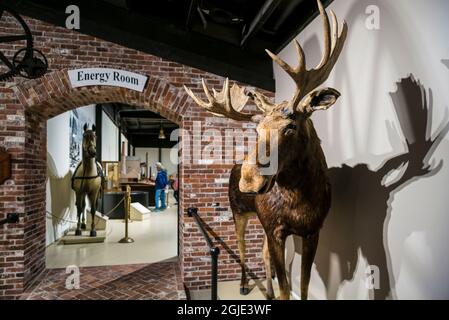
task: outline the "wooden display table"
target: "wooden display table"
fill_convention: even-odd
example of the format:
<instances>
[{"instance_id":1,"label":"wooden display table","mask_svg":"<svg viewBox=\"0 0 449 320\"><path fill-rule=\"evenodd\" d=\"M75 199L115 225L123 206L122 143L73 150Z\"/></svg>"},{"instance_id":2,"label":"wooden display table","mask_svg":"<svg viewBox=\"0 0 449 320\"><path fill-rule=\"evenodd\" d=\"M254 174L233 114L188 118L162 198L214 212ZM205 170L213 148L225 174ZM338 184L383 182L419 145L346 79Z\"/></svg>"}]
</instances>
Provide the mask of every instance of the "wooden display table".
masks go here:
<instances>
[{"instance_id":1,"label":"wooden display table","mask_svg":"<svg viewBox=\"0 0 449 320\"><path fill-rule=\"evenodd\" d=\"M146 205L146 207L151 206L155 206L155 187L154 182L122 182L121 185L122 190L126 190L126 185L130 186L132 191L137 191L144 192L147 194L148 200L148 205Z\"/></svg>"}]
</instances>

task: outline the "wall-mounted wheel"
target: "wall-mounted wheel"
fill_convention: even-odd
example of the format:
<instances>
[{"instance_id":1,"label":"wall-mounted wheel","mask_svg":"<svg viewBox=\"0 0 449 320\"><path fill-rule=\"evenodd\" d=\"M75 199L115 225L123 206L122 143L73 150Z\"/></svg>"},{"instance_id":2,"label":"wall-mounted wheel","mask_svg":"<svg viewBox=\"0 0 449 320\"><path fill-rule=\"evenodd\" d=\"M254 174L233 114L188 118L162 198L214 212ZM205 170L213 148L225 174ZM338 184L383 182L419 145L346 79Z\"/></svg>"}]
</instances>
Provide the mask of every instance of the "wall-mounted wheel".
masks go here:
<instances>
[{"instance_id":1,"label":"wall-mounted wheel","mask_svg":"<svg viewBox=\"0 0 449 320\"><path fill-rule=\"evenodd\" d=\"M25 47L17 52L14 56L13 61L14 68L16 69L17 73L26 78L31 79L37 78L43 76L46 72L48 68L48 62L46 58L42 52L38 50L33 48L29 52Z\"/></svg>"},{"instance_id":2,"label":"wall-mounted wheel","mask_svg":"<svg viewBox=\"0 0 449 320\"><path fill-rule=\"evenodd\" d=\"M9 28L5 30L0 30L0 44L9 43L14 51L17 46L23 47L26 56L33 57L33 44L31 31L23 19L16 13L12 10L3 6L0 6L0 22L5 25L11 25L11 29L22 29L18 32L10 33ZM18 74L19 71L15 65L11 56L7 50L1 49L5 51L0 51L0 81L8 79Z\"/></svg>"}]
</instances>

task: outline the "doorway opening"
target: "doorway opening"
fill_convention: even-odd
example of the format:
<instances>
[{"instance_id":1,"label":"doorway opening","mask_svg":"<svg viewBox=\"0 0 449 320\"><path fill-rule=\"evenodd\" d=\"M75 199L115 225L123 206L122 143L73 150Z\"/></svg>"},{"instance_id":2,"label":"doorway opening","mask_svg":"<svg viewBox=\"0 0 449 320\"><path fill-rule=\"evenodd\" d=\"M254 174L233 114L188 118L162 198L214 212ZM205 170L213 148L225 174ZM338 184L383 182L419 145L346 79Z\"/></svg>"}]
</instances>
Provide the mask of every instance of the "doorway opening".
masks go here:
<instances>
[{"instance_id":1,"label":"doorway opening","mask_svg":"<svg viewBox=\"0 0 449 320\"><path fill-rule=\"evenodd\" d=\"M127 104L106 102L79 107L47 119L47 140L46 221L46 269L65 268L71 266L86 267L137 264L147 264L176 259L178 255L179 233L179 213L178 206L179 192L178 171L179 155L177 147L178 141L170 139L172 132L178 128L177 124L154 112ZM96 140L96 162L101 165L104 176L103 193L97 203L97 211L94 220L97 231L97 237L89 237L91 217L90 212L91 205L87 199L85 208L86 227L81 236L76 236L77 211L75 203L76 195L72 188L72 177L81 159L84 124L91 129L95 126ZM124 244L118 242L125 235L125 211L124 200L126 186L131 187L131 209L128 226L129 235L135 242ZM163 210L155 210L158 171L164 171L167 179L166 184L162 192L166 196L157 198L158 206Z\"/></svg>"}]
</instances>

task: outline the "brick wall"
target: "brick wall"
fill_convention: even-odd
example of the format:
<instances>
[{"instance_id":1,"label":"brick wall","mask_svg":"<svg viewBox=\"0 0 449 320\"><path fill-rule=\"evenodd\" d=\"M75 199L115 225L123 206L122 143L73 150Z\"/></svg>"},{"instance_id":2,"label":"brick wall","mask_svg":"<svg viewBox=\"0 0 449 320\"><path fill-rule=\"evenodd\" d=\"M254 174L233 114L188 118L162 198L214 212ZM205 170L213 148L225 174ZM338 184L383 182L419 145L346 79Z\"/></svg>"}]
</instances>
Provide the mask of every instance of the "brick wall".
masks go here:
<instances>
[{"instance_id":1,"label":"brick wall","mask_svg":"<svg viewBox=\"0 0 449 320\"><path fill-rule=\"evenodd\" d=\"M0 145L10 153L12 158L12 173L13 179L7 181L2 185L0 185L0 219L4 219L7 213L14 212L21 214L20 222L16 225L8 227L0 227L0 298L11 298L16 296L21 293L23 289L24 269L24 240L25 218L25 185L26 181L24 153L25 135L25 123L24 108L15 97L12 89L7 87L13 83L4 83L0 85Z\"/></svg>"},{"instance_id":2,"label":"brick wall","mask_svg":"<svg viewBox=\"0 0 449 320\"><path fill-rule=\"evenodd\" d=\"M91 103L120 102L146 108L159 113L191 133L196 120L200 122L203 128L214 129L224 137L228 128L245 129L246 125L229 120L218 120L196 107L181 88L185 84L197 94L202 95L200 78L204 78L210 87L220 88L223 81L222 77L130 49L89 36L50 25L34 19L26 19L34 35L35 47L43 51L49 61L50 71L42 78L28 81L22 78L16 78L0 83L0 146L5 148L13 157L12 178L0 187L0 220L10 212L20 213L20 224L0 228L0 298L15 298L39 276L45 267L45 195L46 163L46 120L60 113ZM232 164L214 164L192 163L193 155L181 150L180 181L180 262L183 278L187 286L192 289L208 287L210 278L210 264L207 246L193 220L183 215L187 207L196 205L202 218L233 253L238 254L234 228L227 197L227 183L217 179L227 179ZM128 70L147 75L151 77L143 94L121 88L105 87L89 87L73 89L68 82L67 69L78 67L98 67L102 66ZM261 248L262 244L262 230L257 221L251 220L248 229L248 267L259 276L262 272ZM239 279L240 269L234 255L230 254L225 248L221 248L219 279ZM20 30L9 20L2 19L0 29L16 33ZM9 47L2 43L0 50L10 56L21 46ZM223 151L233 149L222 140ZM181 137L183 148L187 146L189 139ZM209 143L203 140L202 148Z\"/></svg>"}]
</instances>

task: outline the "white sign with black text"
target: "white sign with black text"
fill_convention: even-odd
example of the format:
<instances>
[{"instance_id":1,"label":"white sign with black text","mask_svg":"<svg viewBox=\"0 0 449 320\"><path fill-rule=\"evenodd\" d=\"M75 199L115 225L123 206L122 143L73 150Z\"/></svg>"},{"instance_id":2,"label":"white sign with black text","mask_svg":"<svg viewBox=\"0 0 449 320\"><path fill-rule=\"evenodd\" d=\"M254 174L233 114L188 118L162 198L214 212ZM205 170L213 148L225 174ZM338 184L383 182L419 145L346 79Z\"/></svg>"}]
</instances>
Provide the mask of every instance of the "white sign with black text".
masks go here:
<instances>
[{"instance_id":1,"label":"white sign with black text","mask_svg":"<svg viewBox=\"0 0 449 320\"><path fill-rule=\"evenodd\" d=\"M68 73L71 84L73 88L79 87L99 85L121 87L126 88L140 92L144 90L148 78L149 77L132 72L122 70L106 68L85 68L81 69L68 70Z\"/></svg>"}]
</instances>

